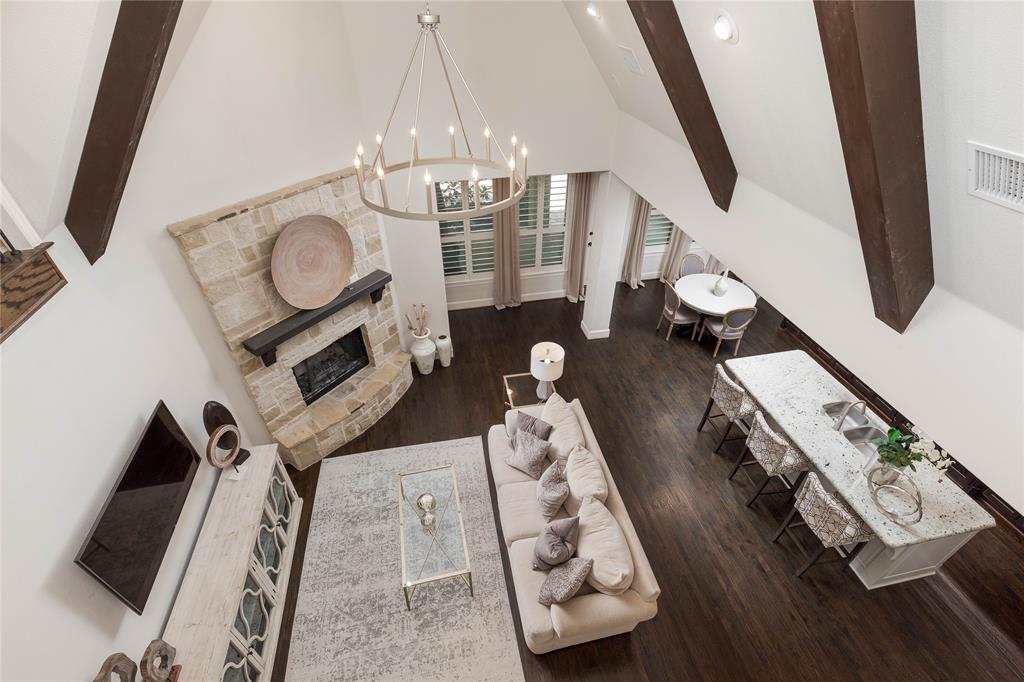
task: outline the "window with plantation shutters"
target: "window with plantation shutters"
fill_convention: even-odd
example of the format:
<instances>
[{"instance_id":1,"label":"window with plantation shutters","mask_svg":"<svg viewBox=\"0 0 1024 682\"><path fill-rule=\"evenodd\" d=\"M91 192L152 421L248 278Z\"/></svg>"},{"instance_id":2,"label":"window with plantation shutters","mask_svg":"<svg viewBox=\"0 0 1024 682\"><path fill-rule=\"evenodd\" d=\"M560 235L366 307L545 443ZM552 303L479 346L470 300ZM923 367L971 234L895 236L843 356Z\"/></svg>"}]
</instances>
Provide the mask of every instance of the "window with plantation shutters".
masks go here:
<instances>
[{"instance_id":1,"label":"window with plantation shutters","mask_svg":"<svg viewBox=\"0 0 1024 682\"><path fill-rule=\"evenodd\" d=\"M647 234L645 242L645 247L656 247L665 246L669 243L674 225L670 220L659 211L652 206L650 209Z\"/></svg>"},{"instance_id":2,"label":"window with plantation shutters","mask_svg":"<svg viewBox=\"0 0 1024 682\"><path fill-rule=\"evenodd\" d=\"M568 175L531 176L527 182L527 189L519 203L520 249L520 269L540 268L549 269L563 269L564 261Z\"/></svg>"},{"instance_id":3,"label":"window with plantation shutters","mask_svg":"<svg viewBox=\"0 0 1024 682\"><path fill-rule=\"evenodd\" d=\"M564 270L564 261L568 175L531 176L519 205L520 249L520 270ZM493 216L484 216L467 220L439 221L444 275L448 277L472 280L478 275L485 276L494 272L494 229ZM463 181L441 181L434 184L436 206L440 212L459 210L472 203L473 184ZM480 181L481 200L484 205L493 202L492 183L489 179Z\"/></svg>"},{"instance_id":4,"label":"window with plantation shutters","mask_svg":"<svg viewBox=\"0 0 1024 682\"><path fill-rule=\"evenodd\" d=\"M494 248L493 215L488 215L464 220L439 221L443 270L446 277L481 275L494 272ZM434 184L435 202L439 212L463 210L474 203L473 186L466 181L441 181ZM480 201L483 206L493 202L493 188L491 179L479 180Z\"/></svg>"}]
</instances>

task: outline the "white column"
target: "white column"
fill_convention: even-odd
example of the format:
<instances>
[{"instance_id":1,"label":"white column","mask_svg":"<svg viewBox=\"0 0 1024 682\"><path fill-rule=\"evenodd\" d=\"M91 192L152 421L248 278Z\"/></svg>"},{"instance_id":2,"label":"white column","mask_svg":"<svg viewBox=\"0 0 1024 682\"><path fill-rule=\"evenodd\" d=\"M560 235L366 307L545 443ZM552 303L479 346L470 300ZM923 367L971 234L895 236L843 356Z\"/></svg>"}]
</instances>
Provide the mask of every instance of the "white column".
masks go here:
<instances>
[{"instance_id":1,"label":"white column","mask_svg":"<svg viewBox=\"0 0 1024 682\"><path fill-rule=\"evenodd\" d=\"M632 197L632 190L611 172L605 172L598 177L589 229L593 234L588 240L593 244L587 251L585 280L587 288L581 329L588 340L610 337L610 320L613 301L622 265L623 251Z\"/></svg>"}]
</instances>

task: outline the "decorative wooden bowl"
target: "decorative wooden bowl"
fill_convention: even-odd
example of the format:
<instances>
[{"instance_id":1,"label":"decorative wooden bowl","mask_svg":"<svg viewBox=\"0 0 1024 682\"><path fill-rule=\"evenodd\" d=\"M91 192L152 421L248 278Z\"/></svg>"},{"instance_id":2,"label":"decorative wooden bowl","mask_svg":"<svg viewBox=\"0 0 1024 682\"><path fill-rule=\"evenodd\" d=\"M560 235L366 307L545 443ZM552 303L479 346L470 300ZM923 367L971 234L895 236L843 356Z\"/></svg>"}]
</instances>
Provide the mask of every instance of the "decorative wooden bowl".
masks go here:
<instances>
[{"instance_id":1,"label":"decorative wooden bowl","mask_svg":"<svg viewBox=\"0 0 1024 682\"><path fill-rule=\"evenodd\" d=\"M271 262L271 273L275 287L285 301L296 308L309 310L322 307L337 297L348 283L352 272L354 256L352 243L343 226L333 219L318 215L308 215L294 220L282 231L274 246Z\"/></svg>"}]
</instances>

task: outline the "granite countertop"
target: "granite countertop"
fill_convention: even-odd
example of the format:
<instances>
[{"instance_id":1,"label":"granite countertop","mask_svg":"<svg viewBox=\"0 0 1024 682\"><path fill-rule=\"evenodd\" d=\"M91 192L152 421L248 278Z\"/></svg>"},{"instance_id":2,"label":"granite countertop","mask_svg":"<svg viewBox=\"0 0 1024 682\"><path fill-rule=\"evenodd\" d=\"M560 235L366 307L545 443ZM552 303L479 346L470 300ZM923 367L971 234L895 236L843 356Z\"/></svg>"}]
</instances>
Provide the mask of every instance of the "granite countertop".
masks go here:
<instances>
[{"instance_id":1,"label":"granite countertop","mask_svg":"<svg viewBox=\"0 0 1024 682\"><path fill-rule=\"evenodd\" d=\"M917 471L905 470L918 486L923 500L923 517L918 523L902 525L887 517L874 504L863 469L867 459L834 426L833 420L824 413L823 404L837 401L856 401L856 397L805 352L798 350L727 360L725 364L731 373L760 405L763 411L774 419L793 443L807 456L815 468L858 513L883 543L891 548L899 548L940 538L973 532L995 526L995 520L965 492L927 461L915 464ZM889 426L869 409L866 414L873 425L885 431Z\"/></svg>"}]
</instances>

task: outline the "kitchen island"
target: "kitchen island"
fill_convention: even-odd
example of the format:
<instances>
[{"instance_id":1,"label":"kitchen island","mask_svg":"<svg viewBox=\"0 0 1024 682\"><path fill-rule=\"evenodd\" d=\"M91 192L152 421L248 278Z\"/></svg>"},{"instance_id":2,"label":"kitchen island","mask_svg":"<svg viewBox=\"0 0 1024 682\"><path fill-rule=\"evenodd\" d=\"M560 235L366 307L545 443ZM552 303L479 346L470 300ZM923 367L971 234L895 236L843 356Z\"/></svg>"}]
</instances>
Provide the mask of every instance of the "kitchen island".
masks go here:
<instances>
[{"instance_id":1,"label":"kitchen island","mask_svg":"<svg viewBox=\"0 0 1024 682\"><path fill-rule=\"evenodd\" d=\"M835 420L825 413L824 405L839 402L854 402L859 399L802 350L784 352L727 360L725 365L765 413L771 417L787 436L808 458L817 472L864 520L876 535L853 560L851 568L869 589L932 575L953 554L978 532L995 525L994 518L952 481L928 462L915 463L917 471L906 471L920 490L923 512L920 521L911 524L899 523L882 512L874 503L864 471L868 459L877 455L866 455L835 427ZM868 423L884 432L889 428L873 411L865 409Z\"/></svg>"}]
</instances>

